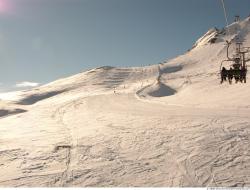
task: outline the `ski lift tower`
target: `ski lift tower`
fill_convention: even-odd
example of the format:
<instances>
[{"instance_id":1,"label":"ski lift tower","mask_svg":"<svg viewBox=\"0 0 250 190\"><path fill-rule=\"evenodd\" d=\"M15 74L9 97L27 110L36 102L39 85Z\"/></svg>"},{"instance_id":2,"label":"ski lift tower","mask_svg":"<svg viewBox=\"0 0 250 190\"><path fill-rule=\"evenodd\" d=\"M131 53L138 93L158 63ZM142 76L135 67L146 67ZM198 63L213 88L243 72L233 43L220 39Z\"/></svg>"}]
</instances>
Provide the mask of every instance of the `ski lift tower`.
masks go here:
<instances>
[{"instance_id":1,"label":"ski lift tower","mask_svg":"<svg viewBox=\"0 0 250 190\"><path fill-rule=\"evenodd\" d=\"M240 55L242 62L242 68L247 69L246 62L250 61L246 59L246 54L249 53L250 53L250 47L242 47L242 42L238 42L237 45L238 46L237 49L238 52L236 52Z\"/></svg>"}]
</instances>

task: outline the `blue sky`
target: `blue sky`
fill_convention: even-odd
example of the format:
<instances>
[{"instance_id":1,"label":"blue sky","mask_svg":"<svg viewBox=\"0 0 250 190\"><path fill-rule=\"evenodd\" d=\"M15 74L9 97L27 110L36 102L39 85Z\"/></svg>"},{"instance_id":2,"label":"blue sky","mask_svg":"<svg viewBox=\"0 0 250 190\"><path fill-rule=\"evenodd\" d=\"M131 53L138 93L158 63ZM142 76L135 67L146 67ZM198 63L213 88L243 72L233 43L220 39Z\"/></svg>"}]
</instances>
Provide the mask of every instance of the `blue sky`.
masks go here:
<instances>
[{"instance_id":1,"label":"blue sky","mask_svg":"<svg viewBox=\"0 0 250 190\"><path fill-rule=\"evenodd\" d=\"M22 81L33 82L43 84L57 79L75 74L88 69L106 65L122 67L155 64L183 53L191 47L194 42L210 28L215 27L221 28L226 25L220 0L0 0L0 91L13 90L18 82L18 87L22 87ZM243 19L250 15L250 0L225 0L230 22L232 22L235 15L239 14Z\"/></svg>"}]
</instances>

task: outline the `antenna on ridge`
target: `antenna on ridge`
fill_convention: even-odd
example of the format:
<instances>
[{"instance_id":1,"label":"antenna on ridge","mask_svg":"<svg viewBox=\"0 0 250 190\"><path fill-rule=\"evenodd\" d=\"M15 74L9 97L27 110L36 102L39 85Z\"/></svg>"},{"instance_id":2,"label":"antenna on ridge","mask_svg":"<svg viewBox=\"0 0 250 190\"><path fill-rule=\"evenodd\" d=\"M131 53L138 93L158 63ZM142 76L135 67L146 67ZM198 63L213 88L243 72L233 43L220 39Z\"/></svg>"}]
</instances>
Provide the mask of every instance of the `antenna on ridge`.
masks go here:
<instances>
[{"instance_id":1,"label":"antenna on ridge","mask_svg":"<svg viewBox=\"0 0 250 190\"><path fill-rule=\"evenodd\" d=\"M239 15L235 15L235 22L239 22L240 20L240 16Z\"/></svg>"}]
</instances>

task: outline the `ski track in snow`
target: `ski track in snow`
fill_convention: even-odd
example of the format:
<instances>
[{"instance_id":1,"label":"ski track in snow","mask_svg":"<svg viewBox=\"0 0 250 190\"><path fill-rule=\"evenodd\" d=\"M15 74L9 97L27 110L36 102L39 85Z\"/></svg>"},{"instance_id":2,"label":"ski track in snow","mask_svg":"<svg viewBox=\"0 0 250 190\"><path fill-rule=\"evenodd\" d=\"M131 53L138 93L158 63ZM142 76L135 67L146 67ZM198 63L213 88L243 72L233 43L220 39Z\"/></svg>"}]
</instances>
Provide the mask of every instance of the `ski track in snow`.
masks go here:
<instances>
[{"instance_id":1,"label":"ski track in snow","mask_svg":"<svg viewBox=\"0 0 250 190\"><path fill-rule=\"evenodd\" d=\"M158 115L156 111L158 104L152 104L138 101L133 95L107 95L90 97L68 103L57 108L51 118L59 124L65 140L55 144L53 149L47 152L43 152L41 156L33 158L22 149L6 151L1 152L1 160L5 160L2 167L8 167L8 163L13 164L12 160L19 160L26 156L26 164L21 165L22 172L30 173L26 177L22 175L14 179L0 181L0 185L29 186L245 186L249 183L249 163L250 156L248 148L249 142L249 131L250 121L245 114L237 113L243 117L232 120L232 117L220 116L215 112L213 116L189 114L185 111L176 109L174 115ZM82 121L77 122L79 126L85 125L85 131L93 125L103 126L90 135L80 134L78 128L71 127L66 122L73 123L70 119L73 114L79 114L79 117L83 117ZM58 172L45 174L48 167L53 164L50 159L55 159ZM134 106L128 110L126 105L122 105L123 99L128 99ZM105 101L107 105L102 107L102 112L98 113L99 103ZM147 114L141 111L145 109L150 110ZM161 108L168 113L169 108ZM150 120L145 120L145 115L150 118ZM88 118L88 123L85 123L85 118ZM79 111L87 114L82 115ZM53 133L55 139L57 134ZM93 104L97 106L87 106ZM116 110L114 114L111 110Z\"/></svg>"}]
</instances>

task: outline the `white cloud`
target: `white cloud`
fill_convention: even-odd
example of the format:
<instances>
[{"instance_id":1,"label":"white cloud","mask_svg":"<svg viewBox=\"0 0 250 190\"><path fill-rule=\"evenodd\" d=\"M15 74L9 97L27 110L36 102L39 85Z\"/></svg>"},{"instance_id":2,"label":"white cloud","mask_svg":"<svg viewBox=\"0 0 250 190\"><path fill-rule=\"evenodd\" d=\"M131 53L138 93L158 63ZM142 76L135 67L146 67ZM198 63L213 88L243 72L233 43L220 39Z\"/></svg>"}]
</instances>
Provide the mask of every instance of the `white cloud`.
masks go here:
<instances>
[{"instance_id":1,"label":"white cloud","mask_svg":"<svg viewBox=\"0 0 250 190\"><path fill-rule=\"evenodd\" d=\"M19 88L26 87L35 87L39 85L39 83L32 82L26 81L22 82L20 82L15 85L15 86Z\"/></svg>"}]
</instances>

